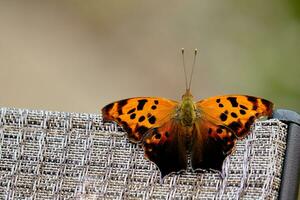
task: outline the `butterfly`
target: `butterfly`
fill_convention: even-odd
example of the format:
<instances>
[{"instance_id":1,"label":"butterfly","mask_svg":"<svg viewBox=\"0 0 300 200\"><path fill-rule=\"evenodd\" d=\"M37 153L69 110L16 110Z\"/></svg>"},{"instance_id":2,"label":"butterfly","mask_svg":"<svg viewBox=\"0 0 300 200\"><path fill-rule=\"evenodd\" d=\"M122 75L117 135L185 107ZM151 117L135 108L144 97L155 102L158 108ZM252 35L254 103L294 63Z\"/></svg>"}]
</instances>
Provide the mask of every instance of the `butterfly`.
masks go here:
<instances>
[{"instance_id":1,"label":"butterfly","mask_svg":"<svg viewBox=\"0 0 300 200\"><path fill-rule=\"evenodd\" d=\"M193 170L214 170L221 171L224 159L233 152L237 140L245 137L249 132L251 126L255 120L263 116L271 117L273 110L273 103L265 99L246 95L225 95L212 97L195 102L190 89L191 80L180 102L160 97L138 97L125 99L111 103L102 108L102 116L104 121L114 121L126 131L129 139L132 142L141 144L144 150L145 157L156 164L160 171L162 178L171 173L186 170L188 163L188 158L191 158L191 166Z\"/></svg>"}]
</instances>

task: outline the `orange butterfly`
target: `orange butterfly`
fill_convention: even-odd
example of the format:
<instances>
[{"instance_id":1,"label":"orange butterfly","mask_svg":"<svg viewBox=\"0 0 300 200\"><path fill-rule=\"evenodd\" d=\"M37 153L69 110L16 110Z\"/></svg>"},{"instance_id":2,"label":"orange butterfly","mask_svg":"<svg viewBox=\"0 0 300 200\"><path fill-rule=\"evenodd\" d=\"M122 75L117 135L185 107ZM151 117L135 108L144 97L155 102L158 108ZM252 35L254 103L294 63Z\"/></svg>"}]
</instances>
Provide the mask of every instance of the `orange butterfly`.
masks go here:
<instances>
[{"instance_id":1,"label":"orange butterfly","mask_svg":"<svg viewBox=\"0 0 300 200\"><path fill-rule=\"evenodd\" d=\"M191 165L194 170L201 169L221 171L223 162L226 157L233 152L237 139L243 138L249 133L250 127L256 119L262 116L272 116L273 104L265 99L244 95L230 95L218 96L194 102L190 89L193 71L192 71L189 85L186 90L181 102L171 100L159 97L140 97L125 99L106 105L102 110L103 121L114 121L124 129L128 134L130 141L142 144L146 157L157 165L163 177L172 172L178 172L187 168L187 154L191 152ZM194 64L197 51L195 50Z\"/></svg>"}]
</instances>

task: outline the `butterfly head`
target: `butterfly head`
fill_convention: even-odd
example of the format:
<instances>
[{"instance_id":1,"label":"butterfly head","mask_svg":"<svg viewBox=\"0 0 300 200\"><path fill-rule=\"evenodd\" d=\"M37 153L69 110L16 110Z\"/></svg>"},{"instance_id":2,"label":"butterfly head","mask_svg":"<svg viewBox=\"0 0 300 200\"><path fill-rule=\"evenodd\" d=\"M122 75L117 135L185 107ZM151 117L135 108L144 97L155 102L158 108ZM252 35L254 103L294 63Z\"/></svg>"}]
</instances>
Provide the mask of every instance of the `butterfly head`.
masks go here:
<instances>
[{"instance_id":1,"label":"butterfly head","mask_svg":"<svg viewBox=\"0 0 300 200\"><path fill-rule=\"evenodd\" d=\"M190 90L191 89L186 89L186 92L182 95L182 99L183 101L189 99L193 99L193 96Z\"/></svg>"}]
</instances>

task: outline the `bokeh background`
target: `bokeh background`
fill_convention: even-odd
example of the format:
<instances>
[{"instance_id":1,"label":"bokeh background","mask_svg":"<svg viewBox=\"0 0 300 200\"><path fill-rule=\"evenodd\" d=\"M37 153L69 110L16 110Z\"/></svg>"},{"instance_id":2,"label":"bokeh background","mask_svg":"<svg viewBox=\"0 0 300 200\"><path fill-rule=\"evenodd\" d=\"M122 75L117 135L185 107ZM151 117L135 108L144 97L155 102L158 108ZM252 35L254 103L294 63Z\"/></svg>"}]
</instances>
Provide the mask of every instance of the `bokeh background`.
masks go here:
<instances>
[{"instance_id":1,"label":"bokeh background","mask_svg":"<svg viewBox=\"0 0 300 200\"><path fill-rule=\"evenodd\" d=\"M191 89L196 99L231 93L240 93L264 97L274 102L278 108L287 108L300 112L300 5L297 0L279 1L280 0L224 1L198 0L177 1L103 0L44 0L28 1L0 0L0 106L62 111L97 113L102 106L113 101L134 96L160 96L176 100L180 99L185 90L184 78L180 48L185 47L188 72L191 68L194 47L200 49Z\"/></svg>"},{"instance_id":2,"label":"bokeh background","mask_svg":"<svg viewBox=\"0 0 300 200\"><path fill-rule=\"evenodd\" d=\"M191 66L194 48L199 48L199 55L192 85L193 94L198 99L221 94L240 93L264 97L273 101L278 108L286 108L300 112L300 3L296 0L213 1L209 0L163 1L153 0L149 1L133 0L126 1L114 0L28 0L24 1L0 0L0 106L61 111L97 113L102 106L113 101L134 96L160 96L179 100L185 89L184 78L180 50L183 46L186 50L187 68Z\"/></svg>"}]
</instances>

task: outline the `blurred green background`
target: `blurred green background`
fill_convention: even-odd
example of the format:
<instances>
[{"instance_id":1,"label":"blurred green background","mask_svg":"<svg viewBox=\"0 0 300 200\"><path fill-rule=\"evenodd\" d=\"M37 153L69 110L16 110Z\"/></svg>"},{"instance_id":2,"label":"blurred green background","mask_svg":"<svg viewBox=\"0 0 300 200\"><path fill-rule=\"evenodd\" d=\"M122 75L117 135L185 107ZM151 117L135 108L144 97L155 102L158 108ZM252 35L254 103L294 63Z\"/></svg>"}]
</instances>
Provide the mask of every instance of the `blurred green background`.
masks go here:
<instances>
[{"instance_id":1,"label":"blurred green background","mask_svg":"<svg viewBox=\"0 0 300 200\"><path fill-rule=\"evenodd\" d=\"M300 4L297 0L283 1L276 0L230 1L191 0L187 1L147 1L133 0L125 1L113 0L105 1L101 0L27 1L1 0L0 5L0 91L0 106L78 112L88 112L97 113L100 107L115 100L137 96L159 96L179 100L185 89L180 48L185 47L188 72L192 63L193 49L198 48L199 54L192 85L192 91L196 100L216 95L229 94L246 94L264 97L274 102L277 108L286 108L300 112Z\"/></svg>"}]
</instances>

